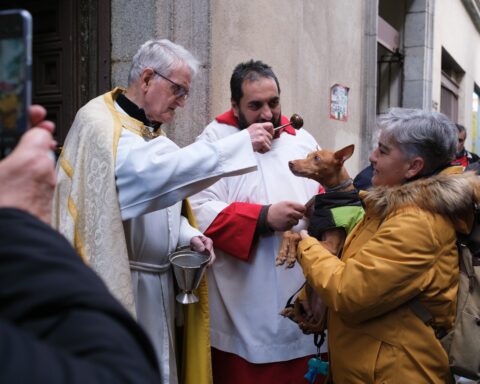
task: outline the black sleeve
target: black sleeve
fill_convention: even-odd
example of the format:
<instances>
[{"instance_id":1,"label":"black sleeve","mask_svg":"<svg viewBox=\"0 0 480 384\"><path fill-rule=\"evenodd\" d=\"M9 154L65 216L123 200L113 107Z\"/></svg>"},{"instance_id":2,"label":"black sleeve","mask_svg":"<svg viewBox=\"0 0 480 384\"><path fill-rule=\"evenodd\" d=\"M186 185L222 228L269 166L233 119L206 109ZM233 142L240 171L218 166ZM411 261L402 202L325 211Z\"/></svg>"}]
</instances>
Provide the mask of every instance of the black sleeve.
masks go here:
<instances>
[{"instance_id":1,"label":"black sleeve","mask_svg":"<svg viewBox=\"0 0 480 384\"><path fill-rule=\"evenodd\" d=\"M267 222L267 217L268 211L271 205L270 203L270 205L266 205L262 206L259 217L257 221L257 222L254 234L255 237L266 234L271 234L274 232L269 226Z\"/></svg>"},{"instance_id":2,"label":"black sleeve","mask_svg":"<svg viewBox=\"0 0 480 384\"><path fill-rule=\"evenodd\" d=\"M27 213L13 209L0 209L0 383L150 383L159 382L158 369L152 346L141 328L111 295L99 277L84 264L65 238Z\"/></svg>"}]
</instances>

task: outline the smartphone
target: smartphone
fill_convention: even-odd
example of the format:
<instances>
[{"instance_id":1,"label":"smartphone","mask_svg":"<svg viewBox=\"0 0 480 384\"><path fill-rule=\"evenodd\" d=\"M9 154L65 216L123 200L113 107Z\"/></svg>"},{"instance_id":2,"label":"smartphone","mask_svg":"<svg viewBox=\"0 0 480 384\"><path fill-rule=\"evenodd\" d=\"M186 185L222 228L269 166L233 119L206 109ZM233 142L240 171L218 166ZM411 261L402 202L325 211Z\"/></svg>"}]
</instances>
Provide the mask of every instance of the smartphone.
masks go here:
<instances>
[{"instance_id":1,"label":"smartphone","mask_svg":"<svg viewBox=\"0 0 480 384\"><path fill-rule=\"evenodd\" d=\"M32 38L32 17L28 11L20 9L0 11L0 158L7 156L14 148L20 137L28 127L29 119L28 112L31 101L31 84L32 50L31 46Z\"/></svg>"}]
</instances>

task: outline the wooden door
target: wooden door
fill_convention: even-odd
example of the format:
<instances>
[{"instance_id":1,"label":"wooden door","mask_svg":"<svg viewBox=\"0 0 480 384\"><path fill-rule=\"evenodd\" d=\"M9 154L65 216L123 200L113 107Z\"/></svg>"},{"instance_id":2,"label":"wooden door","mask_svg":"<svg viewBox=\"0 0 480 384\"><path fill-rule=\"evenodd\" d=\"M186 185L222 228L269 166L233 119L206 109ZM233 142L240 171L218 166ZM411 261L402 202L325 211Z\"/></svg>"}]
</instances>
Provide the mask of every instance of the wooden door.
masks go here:
<instances>
[{"instance_id":1,"label":"wooden door","mask_svg":"<svg viewBox=\"0 0 480 384\"><path fill-rule=\"evenodd\" d=\"M32 74L33 86L33 103L40 104L47 108L48 118L54 121L57 125L55 136L59 144L62 145L77 110L91 98L110 89L110 0L1 0L0 9L19 8L27 9L33 16L33 70Z\"/></svg>"}]
</instances>

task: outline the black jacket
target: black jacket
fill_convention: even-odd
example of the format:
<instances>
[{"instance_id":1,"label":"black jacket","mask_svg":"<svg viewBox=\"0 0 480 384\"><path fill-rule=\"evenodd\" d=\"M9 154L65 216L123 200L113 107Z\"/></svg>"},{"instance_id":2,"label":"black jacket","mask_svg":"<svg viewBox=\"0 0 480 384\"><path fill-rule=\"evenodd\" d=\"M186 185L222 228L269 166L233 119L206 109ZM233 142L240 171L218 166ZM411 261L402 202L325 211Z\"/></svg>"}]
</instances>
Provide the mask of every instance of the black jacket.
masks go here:
<instances>
[{"instance_id":1,"label":"black jacket","mask_svg":"<svg viewBox=\"0 0 480 384\"><path fill-rule=\"evenodd\" d=\"M85 265L64 237L29 214L15 209L0 209L0 383L66 383L70 384L121 383L159 383L158 368L153 349L144 332L118 302L114 299L98 276Z\"/></svg>"}]
</instances>

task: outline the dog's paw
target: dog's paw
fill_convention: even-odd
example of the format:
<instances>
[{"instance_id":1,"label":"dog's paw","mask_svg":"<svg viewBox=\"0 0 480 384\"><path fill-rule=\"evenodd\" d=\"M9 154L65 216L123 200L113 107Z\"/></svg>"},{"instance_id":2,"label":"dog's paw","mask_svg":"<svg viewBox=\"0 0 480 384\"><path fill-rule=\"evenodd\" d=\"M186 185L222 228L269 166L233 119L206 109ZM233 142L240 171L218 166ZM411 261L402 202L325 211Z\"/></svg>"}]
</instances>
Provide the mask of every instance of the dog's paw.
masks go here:
<instances>
[{"instance_id":1,"label":"dog's paw","mask_svg":"<svg viewBox=\"0 0 480 384\"><path fill-rule=\"evenodd\" d=\"M292 307L289 307L282 309L279 314L284 317L285 317L289 318L293 320L295 313L294 309Z\"/></svg>"},{"instance_id":2,"label":"dog's paw","mask_svg":"<svg viewBox=\"0 0 480 384\"><path fill-rule=\"evenodd\" d=\"M286 255L279 253L276 258L275 261L275 265L278 266L283 265L285 263L286 259Z\"/></svg>"},{"instance_id":3,"label":"dog's paw","mask_svg":"<svg viewBox=\"0 0 480 384\"><path fill-rule=\"evenodd\" d=\"M302 323L306 321L305 317L298 313L298 311L293 307L286 307L279 313L280 315L289 319L298 324Z\"/></svg>"},{"instance_id":4,"label":"dog's paw","mask_svg":"<svg viewBox=\"0 0 480 384\"><path fill-rule=\"evenodd\" d=\"M296 254L297 246L301 238L300 234L295 232L289 231L285 231L283 235L281 246L280 245L279 253L276 259L276 265L282 265L286 264L286 268L291 268L295 265L296 259Z\"/></svg>"},{"instance_id":5,"label":"dog's paw","mask_svg":"<svg viewBox=\"0 0 480 384\"><path fill-rule=\"evenodd\" d=\"M318 334L325 330L324 322L318 322L314 321L310 322L306 321L303 321L298 323L299 327L305 335L306 334Z\"/></svg>"}]
</instances>

